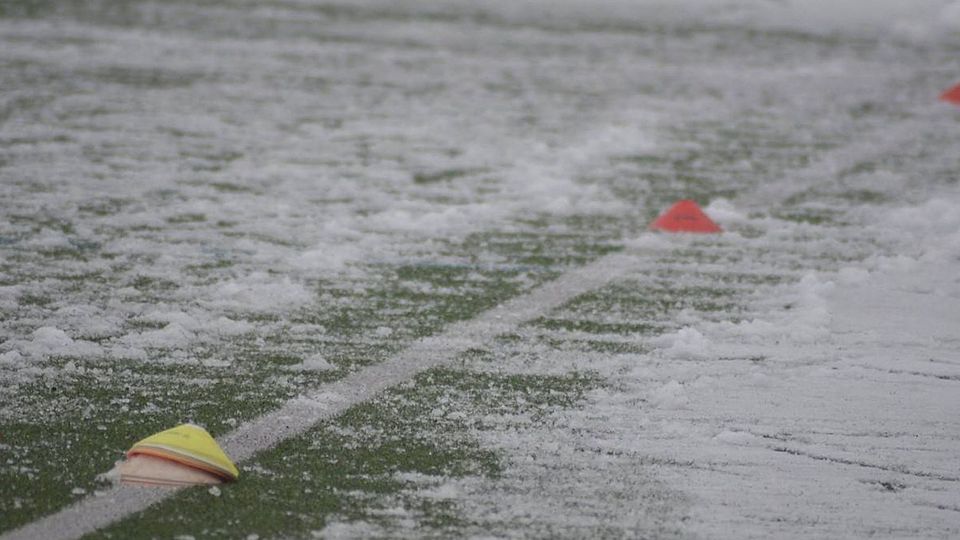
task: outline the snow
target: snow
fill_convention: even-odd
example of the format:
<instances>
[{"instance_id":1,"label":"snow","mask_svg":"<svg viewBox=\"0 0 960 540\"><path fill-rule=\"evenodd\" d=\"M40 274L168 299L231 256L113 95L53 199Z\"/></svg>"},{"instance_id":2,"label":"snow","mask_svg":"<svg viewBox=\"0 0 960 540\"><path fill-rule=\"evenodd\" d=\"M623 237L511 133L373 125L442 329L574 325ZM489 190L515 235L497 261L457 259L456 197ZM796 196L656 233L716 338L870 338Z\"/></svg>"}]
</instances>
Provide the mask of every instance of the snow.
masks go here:
<instances>
[{"instance_id":1,"label":"snow","mask_svg":"<svg viewBox=\"0 0 960 540\"><path fill-rule=\"evenodd\" d=\"M76 340L70 337L65 331L53 326L43 326L33 331L29 339L23 340L11 340L11 345L18 347L6 353L11 360L16 360L23 356L35 359L66 356L87 357L102 354L102 348L95 343L83 340Z\"/></svg>"},{"instance_id":2,"label":"snow","mask_svg":"<svg viewBox=\"0 0 960 540\"><path fill-rule=\"evenodd\" d=\"M188 344L196 338L196 334L185 328L179 323L171 323L160 329L128 334L121 339L121 344L134 348L147 348L151 347L164 348L174 348Z\"/></svg>"},{"instance_id":3,"label":"snow","mask_svg":"<svg viewBox=\"0 0 960 540\"><path fill-rule=\"evenodd\" d=\"M666 409L680 408L688 403L684 386L676 380L672 380L651 392L646 400L655 407Z\"/></svg>"},{"instance_id":4,"label":"snow","mask_svg":"<svg viewBox=\"0 0 960 540\"><path fill-rule=\"evenodd\" d=\"M465 0L441 0L426 4L409 1L364 0L353 4L366 9L424 16L446 14L484 16L517 24L534 24L564 28L585 22L595 26L610 25L663 25L683 27L702 25L717 27L740 25L765 29L785 29L822 34L833 33L874 37L881 36L916 42L946 39L955 35L960 26L960 4L954 0L915 0L908 2L896 0L785 0L776 2L764 0L598 0L587 3L577 0L527 0L520 2L505 0L486 0L482 2L469 2Z\"/></svg>"},{"instance_id":5,"label":"snow","mask_svg":"<svg viewBox=\"0 0 960 540\"><path fill-rule=\"evenodd\" d=\"M655 339L651 340L651 344L658 346L663 348L662 354L669 358L684 359L693 360L704 359L710 356L710 342L702 333L694 328L685 327L675 333L663 335Z\"/></svg>"},{"instance_id":6,"label":"snow","mask_svg":"<svg viewBox=\"0 0 960 540\"><path fill-rule=\"evenodd\" d=\"M254 273L241 280L231 281L219 284L209 293L211 298L204 303L212 307L228 310L262 312L279 311L288 311L296 307L309 303L312 299L312 294L306 287L287 278L278 280L262 273Z\"/></svg>"},{"instance_id":7,"label":"snow","mask_svg":"<svg viewBox=\"0 0 960 540\"><path fill-rule=\"evenodd\" d=\"M18 366L21 362L22 358L22 354L16 350L11 350L0 355L0 363L2 363L14 367Z\"/></svg>"},{"instance_id":8,"label":"snow","mask_svg":"<svg viewBox=\"0 0 960 540\"><path fill-rule=\"evenodd\" d=\"M921 518L950 527L949 515L925 511L958 496L950 484L957 471L950 457L956 426L954 411L960 404L952 384L936 379L925 382L923 377L938 377L954 372L949 357L960 315L958 304L948 299L960 292L956 257L937 260L922 273L897 268L872 272L843 269L840 273L856 277L841 288L809 276L801 283L803 299L814 306L799 324L819 320L830 332L784 331L776 333L783 339L775 348L760 347L756 352L777 355L772 360L787 363L786 377L731 379L690 401L691 419L701 413L724 430L712 438L716 441L759 450L753 457L744 453L719 469L749 471L749 476L725 477L707 474L690 475L681 481L685 488L706 497L695 530L708 536L720 534L735 522L743 526L743 536L761 535L764 528L747 517L757 511L776 513L791 507L790 519L811 527L814 535L839 533L828 525L850 511L870 519L873 529L895 535L916 533L920 530L906 529L889 515L897 500L875 487L886 482L909 487L907 496ZM683 454L692 459L716 462L723 454L712 446L689 447ZM901 232L925 230L926 222L910 228L904 220L894 218L888 226ZM790 504L793 494L802 492L809 501L822 501L816 506ZM762 448L790 456L785 464L771 453L763 457ZM740 493L737 501L712 498L724 493ZM805 461L834 464L830 467L811 469ZM911 371L913 377L893 378L885 374ZM930 258L929 248L925 246L921 258ZM939 239L927 239L928 245L940 244ZM912 209L892 213L913 215ZM922 289L937 288L934 295Z\"/></svg>"},{"instance_id":9,"label":"snow","mask_svg":"<svg viewBox=\"0 0 960 540\"><path fill-rule=\"evenodd\" d=\"M377 536L383 534L383 530L379 527L373 524L362 521L355 520L350 522L332 521L321 530L311 531L311 538L336 539L359 538Z\"/></svg>"},{"instance_id":10,"label":"snow","mask_svg":"<svg viewBox=\"0 0 960 540\"><path fill-rule=\"evenodd\" d=\"M293 371L327 371L337 368L321 355L317 354L304 359L300 363L287 366L287 369Z\"/></svg>"},{"instance_id":11,"label":"snow","mask_svg":"<svg viewBox=\"0 0 960 540\"><path fill-rule=\"evenodd\" d=\"M734 224L742 224L747 223L748 217L740 211L738 211L732 202L724 198L715 198L704 209L705 213L714 221L720 224L728 227Z\"/></svg>"},{"instance_id":12,"label":"snow","mask_svg":"<svg viewBox=\"0 0 960 540\"><path fill-rule=\"evenodd\" d=\"M654 472L665 496L681 494L689 504L682 534L704 537L937 537L959 528L955 512L960 496L956 451L960 443L960 396L954 387L960 375L957 347L960 342L960 254L955 241L960 224L954 221L960 193L950 192L919 205L893 208L863 225L872 235L900 239L896 251L913 253L865 259L860 265L806 274L796 282L772 288L757 297L757 316L739 323L705 321L650 339L651 355L585 356L577 364L605 373L617 390L593 391L583 411L559 414L549 425L485 436L486 443L518 456L507 476L539 479L545 493L562 492L584 501L606 496L608 489L596 486L614 482L619 466ZM614 457L604 466L565 452L531 465L519 457L533 447L591 448ZM563 462L568 470L589 471L587 488L540 476ZM549 516L549 506L515 502L533 516ZM629 527L634 517L610 511L607 522ZM486 422L505 426L507 419L489 418ZM514 488L494 489L500 496ZM697 318L686 312L685 324Z\"/></svg>"},{"instance_id":13,"label":"snow","mask_svg":"<svg viewBox=\"0 0 960 540\"><path fill-rule=\"evenodd\" d=\"M522 0L358 0L350 6L379 18L334 20L311 2L289 0L248 12L230 11L200 31L163 14L208 9L147 2L137 8L157 14L157 28L133 29L70 20L0 20L3 63L0 135L0 398L33 380L84 373L86 359L187 364L218 370L236 366L224 349L240 340L256 351L277 335L324 337L327 327L290 320L316 307L327 288L358 293L378 285L378 265L455 259L444 247L494 231L524 231L524 221L540 219L561 233L571 218L610 222L625 250L651 260L628 284L650 284L661 267L676 270L678 283L695 288L722 271L776 275L783 283L736 286L733 312L685 306L654 322L615 308L592 316L600 322L663 325L659 335L542 330L544 335L569 343L590 340L648 351L613 354L527 343L517 351L494 348L499 372L529 374L597 373L608 385L590 392L580 408L552 412L544 424L528 415L484 415L478 441L505 457L505 477L462 484L450 479L405 477L426 497L457 502L471 518L545 524L539 531L576 534L608 523L622 531L712 537L958 536L960 411L960 194L956 190L956 113L935 101L936 92L957 81L960 2L953 0ZM689 187L668 184L686 166L731 189L703 207L727 232L712 243L646 232L636 201ZM339 359L297 349L283 377L338 371ZM740 132L766 161L723 162L722 128ZM379 525L334 517L317 537L391 536ZM249 18L309 26L318 33L286 36L238 34ZM405 328L376 323L356 341L371 343L405 339ZM410 282L409 289L424 295L469 295L470 290ZM698 248L708 255L691 270L681 254ZM775 208L811 211L806 222L777 215ZM384 517L409 526L409 511L389 507ZM465 413L437 406L436 418L466 420ZM570 499L590 506L581 512L557 512ZM883 196L877 204L854 200L858 192ZM645 168L623 165L627 160L661 159ZM816 222L834 211L844 225ZM477 268L503 263L491 254ZM875 111L858 121L849 110ZM345 399L332 393L312 405Z\"/></svg>"}]
</instances>

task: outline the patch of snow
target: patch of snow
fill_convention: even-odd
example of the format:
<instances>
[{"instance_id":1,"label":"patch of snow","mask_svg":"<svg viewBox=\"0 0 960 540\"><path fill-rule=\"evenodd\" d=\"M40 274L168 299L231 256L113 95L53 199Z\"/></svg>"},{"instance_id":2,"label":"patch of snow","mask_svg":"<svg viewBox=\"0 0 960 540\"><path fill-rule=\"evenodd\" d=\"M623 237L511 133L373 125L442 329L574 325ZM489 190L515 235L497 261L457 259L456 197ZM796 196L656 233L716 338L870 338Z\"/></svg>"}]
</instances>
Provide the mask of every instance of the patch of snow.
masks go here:
<instances>
[{"instance_id":1,"label":"patch of snow","mask_svg":"<svg viewBox=\"0 0 960 540\"><path fill-rule=\"evenodd\" d=\"M120 343L125 346L132 348L179 348L187 346L196 339L196 334L189 330L179 323L168 323L164 328L155 330L150 330L128 334L120 338Z\"/></svg>"},{"instance_id":2,"label":"patch of snow","mask_svg":"<svg viewBox=\"0 0 960 540\"><path fill-rule=\"evenodd\" d=\"M0 366L6 366L15 368L21 365L23 361L23 355L19 351L15 350L11 350L4 353L0 354Z\"/></svg>"},{"instance_id":3,"label":"patch of snow","mask_svg":"<svg viewBox=\"0 0 960 540\"><path fill-rule=\"evenodd\" d=\"M250 333L257 328L252 324L245 321L239 321L224 317L220 317L201 326L203 330L222 337L233 337Z\"/></svg>"},{"instance_id":4,"label":"patch of snow","mask_svg":"<svg viewBox=\"0 0 960 540\"><path fill-rule=\"evenodd\" d=\"M736 446L745 446L757 443L757 437L752 434L745 431L737 431L725 430L714 436L714 440L726 444Z\"/></svg>"},{"instance_id":5,"label":"patch of snow","mask_svg":"<svg viewBox=\"0 0 960 540\"><path fill-rule=\"evenodd\" d=\"M285 369L292 371L306 372L309 371L326 371L336 369L336 367L325 359L322 355L318 354L305 358L299 363L286 366Z\"/></svg>"},{"instance_id":6,"label":"patch of snow","mask_svg":"<svg viewBox=\"0 0 960 540\"><path fill-rule=\"evenodd\" d=\"M424 4L416 2L387 2L383 0L363 0L360 4L369 8L412 14L451 13L470 13L517 23L568 27L576 23L636 25L652 25L683 28L695 25L706 25L710 27L740 27L790 30L820 34L835 34L926 42L947 37L958 28L960 8L955 0L916 0L909 2L894 0L788 0L774 2L765 0L599 0L592 2L577 0L527 0L519 2L507 0L488 0L480 4L463 0L442 0Z\"/></svg>"},{"instance_id":7,"label":"patch of snow","mask_svg":"<svg viewBox=\"0 0 960 540\"><path fill-rule=\"evenodd\" d=\"M299 283L294 282L290 277L275 278L263 273L254 273L242 279L220 283L211 287L208 297L203 303L209 307L240 312L264 312L289 311L315 300L315 294Z\"/></svg>"},{"instance_id":8,"label":"patch of snow","mask_svg":"<svg viewBox=\"0 0 960 540\"><path fill-rule=\"evenodd\" d=\"M651 392L647 398L647 401L658 408L671 409L679 408L684 406L689 402L684 386L675 380L672 380Z\"/></svg>"},{"instance_id":9,"label":"patch of snow","mask_svg":"<svg viewBox=\"0 0 960 540\"><path fill-rule=\"evenodd\" d=\"M944 30L955 33L960 32L960 2L955 0L943 8L937 18L938 23Z\"/></svg>"},{"instance_id":10,"label":"patch of snow","mask_svg":"<svg viewBox=\"0 0 960 540\"><path fill-rule=\"evenodd\" d=\"M111 469L104 473L97 475L96 479L98 482L115 486L120 485L122 477L119 466L122 461L117 461Z\"/></svg>"},{"instance_id":11,"label":"patch of snow","mask_svg":"<svg viewBox=\"0 0 960 540\"><path fill-rule=\"evenodd\" d=\"M870 278L870 272L866 269L854 267L843 267L837 273L837 280L843 285L854 285L861 284Z\"/></svg>"},{"instance_id":12,"label":"patch of snow","mask_svg":"<svg viewBox=\"0 0 960 540\"><path fill-rule=\"evenodd\" d=\"M723 198L718 198L712 200L703 210L711 219L715 221L723 227L732 224L741 224L747 222L748 217L734 206L732 202Z\"/></svg>"},{"instance_id":13,"label":"patch of snow","mask_svg":"<svg viewBox=\"0 0 960 540\"><path fill-rule=\"evenodd\" d=\"M62 356L89 357L102 354L102 348L95 343L83 340L74 340L64 331L54 326L45 326L35 329L30 340L12 340L8 343L15 347L26 356L40 358Z\"/></svg>"},{"instance_id":14,"label":"patch of snow","mask_svg":"<svg viewBox=\"0 0 960 540\"><path fill-rule=\"evenodd\" d=\"M633 238L626 240L625 245L635 249L644 250L642 249L659 250L671 249L674 245L669 237L663 234L650 232L645 232Z\"/></svg>"},{"instance_id":15,"label":"patch of snow","mask_svg":"<svg viewBox=\"0 0 960 540\"><path fill-rule=\"evenodd\" d=\"M200 360L200 364L206 367L219 368L227 368L232 366L231 362L226 360L210 358Z\"/></svg>"},{"instance_id":16,"label":"patch of snow","mask_svg":"<svg viewBox=\"0 0 960 540\"><path fill-rule=\"evenodd\" d=\"M42 350L56 352L68 348L74 344L74 340L67 335L64 331L54 327L43 327L36 329L33 333L33 344L36 350Z\"/></svg>"},{"instance_id":17,"label":"patch of snow","mask_svg":"<svg viewBox=\"0 0 960 540\"><path fill-rule=\"evenodd\" d=\"M342 539L370 538L383 536L384 532L382 528L374 524L368 522L357 520L353 520L345 522L331 519L323 529L310 532L313 538L319 538L335 540Z\"/></svg>"},{"instance_id":18,"label":"patch of snow","mask_svg":"<svg viewBox=\"0 0 960 540\"><path fill-rule=\"evenodd\" d=\"M694 328L686 327L674 333L664 335L651 340L651 344L662 348L662 352L665 357L678 359L693 360L702 360L711 356L711 343L701 332Z\"/></svg>"},{"instance_id":19,"label":"patch of snow","mask_svg":"<svg viewBox=\"0 0 960 540\"><path fill-rule=\"evenodd\" d=\"M422 490L419 493L423 496L428 498L444 500L450 500L455 499L461 495L461 491L454 482L445 482L433 488Z\"/></svg>"}]
</instances>

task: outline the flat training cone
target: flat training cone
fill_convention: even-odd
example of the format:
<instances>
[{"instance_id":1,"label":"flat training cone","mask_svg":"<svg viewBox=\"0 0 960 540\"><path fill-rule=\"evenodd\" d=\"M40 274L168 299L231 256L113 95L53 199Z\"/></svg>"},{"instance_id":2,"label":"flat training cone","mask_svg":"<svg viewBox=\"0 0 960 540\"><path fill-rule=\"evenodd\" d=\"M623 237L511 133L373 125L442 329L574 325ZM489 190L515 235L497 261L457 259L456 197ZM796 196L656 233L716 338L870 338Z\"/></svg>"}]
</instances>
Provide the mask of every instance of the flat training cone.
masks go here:
<instances>
[{"instance_id":1,"label":"flat training cone","mask_svg":"<svg viewBox=\"0 0 960 540\"><path fill-rule=\"evenodd\" d=\"M224 482L223 478L201 470L168 459L139 454L129 457L117 465L120 481L124 483L157 486L183 486L219 484Z\"/></svg>"},{"instance_id":2,"label":"flat training cone","mask_svg":"<svg viewBox=\"0 0 960 540\"><path fill-rule=\"evenodd\" d=\"M956 105L960 105L960 84L959 84L947 90L940 96L940 100L951 103Z\"/></svg>"},{"instance_id":3,"label":"flat training cone","mask_svg":"<svg viewBox=\"0 0 960 540\"><path fill-rule=\"evenodd\" d=\"M156 434L135 443L127 453L127 463L136 463L145 470L138 472L131 471L132 465L126 467L128 474L124 477L124 467L121 465L121 480L149 483L179 485L186 483L212 483L203 480L204 476L191 475L181 471L177 473L176 478L164 478L164 474L169 475L177 467L190 469L222 481L230 481L238 479L239 472L235 465L206 430L193 424L184 424ZM161 459L167 463L159 463L155 460L142 460L138 458L147 456Z\"/></svg>"},{"instance_id":4,"label":"flat training cone","mask_svg":"<svg viewBox=\"0 0 960 540\"><path fill-rule=\"evenodd\" d=\"M680 200L650 224L650 229L672 232L713 233L722 232L721 228L706 215L693 200Z\"/></svg>"}]
</instances>

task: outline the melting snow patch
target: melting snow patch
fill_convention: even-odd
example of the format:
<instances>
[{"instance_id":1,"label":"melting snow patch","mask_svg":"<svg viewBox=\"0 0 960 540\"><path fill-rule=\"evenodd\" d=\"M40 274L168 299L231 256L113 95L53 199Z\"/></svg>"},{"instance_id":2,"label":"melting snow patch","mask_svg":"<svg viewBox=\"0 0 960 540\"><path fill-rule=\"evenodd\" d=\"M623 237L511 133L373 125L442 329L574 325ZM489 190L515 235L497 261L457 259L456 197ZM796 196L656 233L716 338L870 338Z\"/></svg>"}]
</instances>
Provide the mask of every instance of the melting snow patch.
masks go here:
<instances>
[{"instance_id":1,"label":"melting snow patch","mask_svg":"<svg viewBox=\"0 0 960 540\"><path fill-rule=\"evenodd\" d=\"M641 234L636 238L625 241L625 245L631 248L636 249L663 250L672 248L674 245L668 236L660 233L646 232Z\"/></svg>"},{"instance_id":2,"label":"melting snow patch","mask_svg":"<svg viewBox=\"0 0 960 540\"><path fill-rule=\"evenodd\" d=\"M116 486L120 485L121 479L120 469L117 467L122 461L117 461L109 471L102 473L96 476L96 480L98 483Z\"/></svg>"},{"instance_id":3,"label":"melting snow patch","mask_svg":"<svg viewBox=\"0 0 960 540\"><path fill-rule=\"evenodd\" d=\"M314 299L314 294L302 285L293 281L289 278L277 279L262 273L256 273L244 279L223 283L213 287L209 294L214 298L205 302L207 306L242 312L265 312L288 311L308 303Z\"/></svg>"},{"instance_id":4,"label":"melting snow patch","mask_svg":"<svg viewBox=\"0 0 960 540\"><path fill-rule=\"evenodd\" d=\"M141 360L145 360L148 358L148 354L146 350L140 347L131 346L120 343L121 344L114 345L108 348L108 352L110 356L116 359Z\"/></svg>"},{"instance_id":5,"label":"melting snow patch","mask_svg":"<svg viewBox=\"0 0 960 540\"><path fill-rule=\"evenodd\" d=\"M797 343L813 343L828 337L831 318L827 297L835 287L833 281L822 281L813 273L804 276L799 283L791 286L781 294L774 297L771 302L772 310L762 319L756 319L734 323L727 321L704 325L708 332L719 342L760 343L780 339L785 339ZM858 270L849 269L844 274L849 279L854 279L861 274Z\"/></svg>"},{"instance_id":6,"label":"melting snow patch","mask_svg":"<svg viewBox=\"0 0 960 540\"><path fill-rule=\"evenodd\" d=\"M909 231L918 239L934 239L947 235L960 235L960 208L952 201L944 199L931 199L922 205L915 207L907 207L891 211L887 217L890 228Z\"/></svg>"},{"instance_id":7,"label":"melting snow patch","mask_svg":"<svg viewBox=\"0 0 960 540\"><path fill-rule=\"evenodd\" d=\"M662 336L655 338L651 341L653 345L663 348L663 353L664 357L688 360L701 360L709 358L710 354L710 342L701 332L693 328L685 327L675 333Z\"/></svg>"},{"instance_id":8,"label":"melting snow patch","mask_svg":"<svg viewBox=\"0 0 960 540\"><path fill-rule=\"evenodd\" d=\"M750 433L742 431L738 431L724 430L716 435L713 439L724 444L736 446L746 446L755 443L757 439L757 437Z\"/></svg>"},{"instance_id":9,"label":"melting snow patch","mask_svg":"<svg viewBox=\"0 0 960 540\"><path fill-rule=\"evenodd\" d=\"M322 355L317 354L304 359L301 363L286 366L286 369L292 371L326 371L336 369L336 366L328 362Z\"/></svg>"},{"instance_id":10,"label":"melting snow patch","mask_svg":"<svg viewBox=\"0 0 960 540\"><path fill-rule=\"evenodd\" d=\"M654 391L648 396L647 401L653 405L660 408L669 409L681 408L689 402L683 385L675 380L672 380Z\"/></svg>"},{"instance_id":11,"label":"melting snow patch","mask_svg":"<svg viewBox=\"0 0 960 540\"><path fill-rule=\"evenodd\" d=\"M186 329L195 330L200 326L196 318L182 311L153 311L143 315L143 319L150 321L154 321L172 324L176 324Z\"/></svg>"},{"instance_id":12,"label":"melting snow patch","mask_svg":"<svg viewBox=\"0 0 960 540\"><path fill-rule=\"evenodd\" d=\"M712 219L722 225L727 225L735 223L742 223L747 221L748 217L736 209L730 201L721 198L711 201L709 205L704 208L704 212Z\"/></svg>"},{"instance_id":13,"label":"melting snow patch","mask_svg":"<svg viewBox=\"0 0 960 540\"><path fill-rule=\"evenodd\" d=\"M954 2L943 8L938 19L940 26L949 31L955 32L960 32L960 1L954 1Z\"/></svg>"},{"instance_id":14,"label":"melting snow patch","mask_svg":"<svg viewBox=\"0 0 960 540\"><path fill-rule=\"evenodd\" d=\"M68 356L87 357L102 354L102 348L94 343L81 340L74 340L61 329L49 325L35 330L30 341L10 341L19 346L19 350L25 355L35 357Z\"/></svg>"},{"instance_id":15,"label":"melting snow patch","mask_svg":"<svg viewBox=\"0 0 960 540\"><path fill-rule=\"evenodd\" d=\"M421 491L420 493L425 497L436 499L455 499L460 495L460 491L453 482L447 482L437 486L434 488Z\"/></svg>"},{"instance_id":16,"label":"melting snow patch","mask_svg":"<svg viewBox=\"0 0 960 540\"><path fill-rule=\"evenodd\" d=\"M378 526L362 521L353 521L348 523L331 521L321 530L311 532L312 538L334 539L357 538L371 538L383 536L383 530Z\"/></svg>"},{"instance_id":17,"label":"melting snow patch","mask_svg":"<svg viewBox=\"0 0 960 540\"><path fill-rule=\"evenodd\" d=\"M178 348L186 346L192 342L196 336L193 332L185 328L179 323L171 323L161 329L129 334L121 338L121 343L128 346L135 347L160 348Z\"/></svg>"},{"instance_id":18,"label":"melting snow patch","mask_svg":"<svg viewBox=\"0 0 960 540\"><path fill-rule=\"evenodd\" d=\"M229 367L232 365L229 361L209 358L210 359L204 359L199 362L205 367L218 368L224 368Z\"/></svg>"},{"instance_id":19,"label":"melting snow patch","mask_svg":"<svg viewBox=\"0 0 960 540\"><path fill-rule=\"evenodd\" d=\"M64 331L54 327L42 327L37 329L33 333L33 344L37 350L44 349L51 351L56 351L70 347L75 342Z\"/></svg>"},{"instance_id":20,"label":"melting snow patch","mask_svg":"<svg viewBox=\"0 0 960 540\"><path fill-rule=\"evenodd\" d=\"M814 341L824 336L828 331L830 320L830 313L825 295L834 289L834 282L822 282L813 274L806 274L799 283L795 302L788 305L795 315L789 325L789 335L799 341Z\"/></svg>"},{"instance_id":21,"label":"melting snow patch","mask_svg":"<svg viewBox=\"0 0 960 540\"><path fill-rule=\"evenodd\" d=\"M252 332L255 328L253 324L243 321L238 321L224 317L219 318L206 324L204 329L214 334L224 337L229 337L241 335Z\"/></svg>"},{"instance_id":22,"label":"melting snow patch","mask_svg":"<svg viewBox=\"0 0 960 540\"><path fill-rule=\"evenodd\" d=\"M13 350L14 351L9 351L0 355L0 366L4 366L17 367L21 365L23 360L23 357L19 351Z\"/></svg>"},{"instance_id":23,"label":"melting snow patch","mask_svg":"<svg viewBox=\"0 0 960 540\"><path fill-rule=\"evenodd\" d=\"M351 238L338 243L326 242L317 244L291 260L291 265L299 270L322 274L331 274L345 271L354 263L362 261L367 255L364 249L355 245L359 240Z\"/></svg>"},{"instance_id":24,"label":"melting snow patch","mask_svg":"<svg viewBox=\"0 0 960 540\"><path fill-rule=\"evenodd\" d=\"M861 268L846 267L838 270L838 280L841 284L848 285L856 285L864 282L870 277L870 272Z\"/></svg>"}]
</instances>

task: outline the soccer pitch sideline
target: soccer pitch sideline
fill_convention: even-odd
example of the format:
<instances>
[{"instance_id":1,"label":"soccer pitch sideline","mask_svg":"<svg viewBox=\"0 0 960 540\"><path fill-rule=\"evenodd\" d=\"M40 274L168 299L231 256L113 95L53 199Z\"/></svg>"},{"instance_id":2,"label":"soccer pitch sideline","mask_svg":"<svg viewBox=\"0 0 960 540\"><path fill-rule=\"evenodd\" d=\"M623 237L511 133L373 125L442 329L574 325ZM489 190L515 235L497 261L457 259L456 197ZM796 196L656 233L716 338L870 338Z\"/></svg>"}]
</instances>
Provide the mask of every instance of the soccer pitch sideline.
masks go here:
<instances>
[{"instance_id":1,"label":"soccer pitch sideline","mask_svg":"<svg viewBox=\"0 0 960 540\"><path fill-rule=\"evenodd\" d=\"M951 33L836 29L817 33L795 14L714 18L716 2L689 2L691 18L609 0L592 12L573 2L546 4L370 3L11 2L0 7L0 530L9 537L247 537L948 537L960 534L958 269L960 109L936 98L960 78L960 48ZM114 486L102 477L135 441L186 421L206 427L238 464L238 481L177 491ZM724 232L706 235L651 233L650 221L680 198L699 201Z\"/></svg>"}]
</instances>

